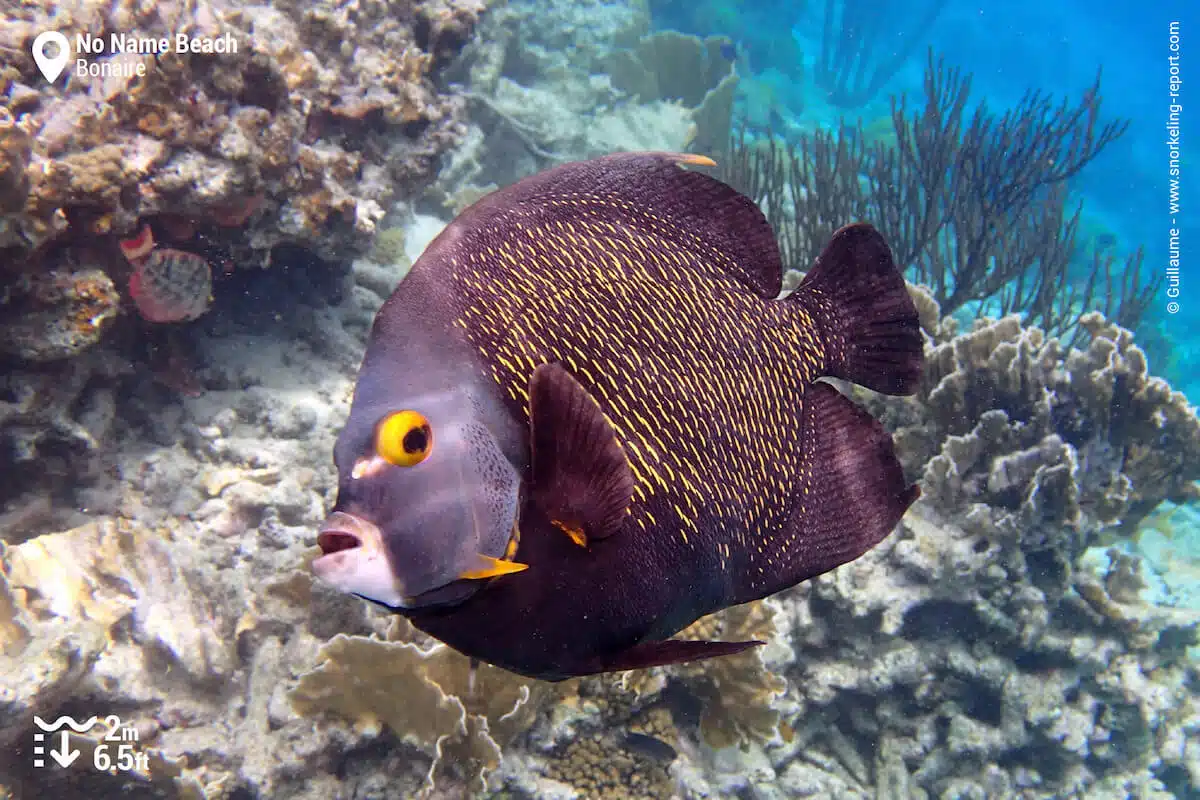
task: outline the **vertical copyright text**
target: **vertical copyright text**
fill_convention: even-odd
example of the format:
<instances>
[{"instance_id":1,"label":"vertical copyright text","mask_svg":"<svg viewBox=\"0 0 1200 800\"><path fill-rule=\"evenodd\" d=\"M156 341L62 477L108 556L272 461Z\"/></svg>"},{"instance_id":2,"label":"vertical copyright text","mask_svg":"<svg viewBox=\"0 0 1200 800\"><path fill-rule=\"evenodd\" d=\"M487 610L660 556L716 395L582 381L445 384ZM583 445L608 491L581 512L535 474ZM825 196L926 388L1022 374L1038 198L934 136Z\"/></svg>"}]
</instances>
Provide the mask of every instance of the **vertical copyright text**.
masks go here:
<instances>
[{"instance_id":1,"label":"vertical copyright text","mask_svg":"<svg viewBox=\"0 0 1200 800\"><path fill-rule=\"evenodd\" d=\"M1168 23L1168 109L1166 129L1166 140L1168 160L1168 209L1170 221L1168 232L1168 256L1166 268L1166 292L1168 300L1166 306L1167 313L1176 314L1180 309L1180 294L1181 228L1179 221L1181 210L1180 192L1183 98L1181 26L1177 20Z\"/></svg>"}]
</instances>

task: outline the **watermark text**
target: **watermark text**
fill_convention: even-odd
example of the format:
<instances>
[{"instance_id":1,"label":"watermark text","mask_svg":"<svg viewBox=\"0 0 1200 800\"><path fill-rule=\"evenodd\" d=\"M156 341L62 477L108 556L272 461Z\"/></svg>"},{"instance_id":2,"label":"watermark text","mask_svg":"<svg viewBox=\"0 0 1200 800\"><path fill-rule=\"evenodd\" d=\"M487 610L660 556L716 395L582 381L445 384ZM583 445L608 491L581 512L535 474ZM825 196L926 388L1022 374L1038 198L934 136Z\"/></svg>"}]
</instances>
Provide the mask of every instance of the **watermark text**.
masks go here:
<instances>
[{"instance_id":1,"label":"watermark text","mask_svg":"<svg viewBox=\"0 0 1200 800\"><path fill-rule=\"evenodd\" d=\"M1168 24L1168 109L1166 127L1166 141L1168 161L1168 210L1170 221L1168 232L1168 255L1166 269L1166 292L1168 300L1166 309L1171 315L1180 311L1180 264L1182 251L1180 217L1181 212L1180 181L1182 166L1181 152L1183 111L1184 107L1183 98L1182 59L1183 55L1181 25L1177 20Z\"/></svg>"}]
</instances>

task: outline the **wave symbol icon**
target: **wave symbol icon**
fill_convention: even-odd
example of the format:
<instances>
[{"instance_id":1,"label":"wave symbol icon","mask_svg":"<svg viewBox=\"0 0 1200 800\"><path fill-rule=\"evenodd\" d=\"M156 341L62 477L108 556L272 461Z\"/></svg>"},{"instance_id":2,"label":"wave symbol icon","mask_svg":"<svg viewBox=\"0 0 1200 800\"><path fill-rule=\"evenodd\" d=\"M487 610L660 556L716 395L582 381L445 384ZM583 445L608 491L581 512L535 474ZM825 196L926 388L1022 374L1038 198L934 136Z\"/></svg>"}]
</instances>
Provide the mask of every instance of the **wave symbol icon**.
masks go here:
<instances>
[{"instance_id":1,"label":"wave symbol icon","mask_svg":"<svg viewBox=\"0 0 1200 800\"><path fill-rule=\"evenodd\" d=\"M85 733L94 725L98 718L93 716L88 719L83 723L77 723L72 717L66 716L60 716L51 723L46 723L40 716L34 716L34 723L43 731L48 732L53 732L64 726L68 727L76 733Z\"/></svg>"}]
</instances>

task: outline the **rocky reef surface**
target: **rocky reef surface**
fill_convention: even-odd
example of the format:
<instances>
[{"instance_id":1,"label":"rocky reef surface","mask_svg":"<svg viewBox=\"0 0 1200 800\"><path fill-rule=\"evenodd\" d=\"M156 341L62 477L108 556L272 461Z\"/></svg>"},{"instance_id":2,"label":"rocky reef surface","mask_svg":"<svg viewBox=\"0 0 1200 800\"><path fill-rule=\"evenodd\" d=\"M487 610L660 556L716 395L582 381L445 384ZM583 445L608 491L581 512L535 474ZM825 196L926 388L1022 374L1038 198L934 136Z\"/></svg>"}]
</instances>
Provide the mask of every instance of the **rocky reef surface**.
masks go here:
<instances>
[{"instance_id":1,"label":"rocky reef surface","mask_svg":"<svg viewBox=\"0 0 1200 800\"><path fill-rule=\"evenodd\" d=\"M120 474L91 523L14 542L0 549L1 737L10 758L0 768L15 796L111 796L136 789L164 797L494 796L499 797L873 797L996 796L1183 797L1200 785L1200 709L1193 647L1200 613L1148 600L1148 564L1116 547L1117 536L1079 508L1093 485L1111 483L1115 474L1056 446L1016 447L1011 440L987 438L958 478L982 471L989 480L950 481L937 458L967 447L951 435L925 467L925 496L891 537L861 560L782 595L701 621L687 635L767 639L768 648L719 661L548 685L485 668L471 692L464 658L360 602L315 585L307 572L315 528L332 498L334 476L328 455L347 404L367 322L402 269L358 261L342 305L300 308L268 342L258 333L225 331L203 341L205 393L123 423L131 440L115 459ZM43 772L30 768L31 717L113 712L135 725L150 759L148 773ZM1157 458L1200 430L1200 420L1136 370L1119 383L1136 396L1157 398L1144 412L1158 424ZM1036 349L1025 356L1057 377L1076 361L1075 380L1092 381L1117 349L1138 366L1136 349L1109 326L1096 326L1099 340L1118 343L1065 354L1051 363ZM1171 486L1142 477L1126 457L1131 483L1123 495L1154 504ZM983 331L1002 330L1009 339L1037 339L1036 332L1001 321L948 340L964 354ZM1129 423L1125 440L1097 433L1136 454L1145 434ZM1171 465L1180 480L1197 474L1194 454ZM1026 481L1001 499L997 473ZM1007 373L979 363L974 381ZM1141 413L1122 401L1121 417ZM930 357L930 379L943 368Z\"/></svg>"},{"instance_id":2,"label":"rocky reef surface","mask_svg":"<svg viewBox=\"0 0 1200 800\"><path fill-rule=\"evenodd\" d=\"M429 178L437 158L460 135L462 98L438 92L432 80L470 36L483 2L334 2L253 4L229 1L147 3L77 0L48 6L8 6L0 40L0 77L5 205L0 221L0 245L10 260L32 259L27 268L46 272L46 246L70 240L95 247L134 235L144 222L179 241L217 239L241 267L263 264L277 243L296 243L331 261L364 252L391 196L418 188ZM82 37L99 37L101 53L73 55L106 74L67 67L66 77L47 87L32 59L30 43L42 30L56 30L74 44ZM234 47L227 53L178 53L173 38L181 34L197 40L229 38ZM164 39L172 43L165 53L120 52L119 41Z\"/></svg>"},{"instance_id":3,"label":"rocky reef surface","mask_svg":"<svg viewBox=\"0 0 1200 800\"><path fill-rule=\"evenodd\" d=\"M484 4L475 0L250 3L239 0L152 3L69 0L51 4L7 4L0 9L0 407L0 468L40 480L17 480L0 490L0 507L20 512L41 503L24 490L56 475L64 492L89 476L113 434L112 417L119 398L145 376L186 391L188 324L215 308L232 315L258 274L294 270L299 261L325 264L310 274L316 286L335 285L352 259L370 251L387 210L410 202L434 181L440 158L466 134L466 97L439 84L445 69L471 35ZM75 57L53 84L41 77L30 50L36 35L51 29L65 36ZM178 52L176 38L227 41L226 52ZM164 52L147 52L159 40L169 43Z\"/></svg>"},{"instance_id":4,"label":"rocky reef surface","mask_svg":"<svg viewBox=\"0 0 1200 800\"><path fill-rule=\"evenodd\" d=\"M0 15L0 351L0 466L21 476L0 490L0 511L26 520L45 516L45 483L53 481L60 496L51 510L84 505L69 497L107 468L103 454L116 433L113 415L125 396L151 381L177 392L196 391L189 341L217 315L247 322L256 308L245 300L291 285L287 275L304 275L306 292L339 293L350 261L365 254L385 264L402 257L414 210L436 226L486 191L559 161L623 148L715 150L726 141L737 73L717 41L649 30L649 12L639 3L498 2L486 13L478 0L409 0L252 4L237 0L155 4L74 0L49 11L37 5L8 6ZM40 77L30 51L36 33L53 28L69 38L97 37L104 51L85 56L89 66L109 70L107 77L74 74L74 65L51 86ZM238 46L228 53L113 53L113 37L152 39L181 33L191 38L228 37ZM61 512L47 530L80 521Z\"/></svg>"},{"instance_id":5,"label":"rocky reef surface","mask_svg":"<svg viewBox=\"0 0 1200 800\"><path fill-rule=\"evenodd\" d=\"M313 582L306 566L336 483L331 454L373 314L438 227L471 196L553 162L622 147L701 148L736 73L702 40L649 33L640 5L512 2L482 16L475 39L428 102L451 109L409 137L404 120L374 119L392 128L389 147L412 148L461 124L461 139L413 202L373 194L367 168L342 185L357 209L371 199L389 212L371 238L342 215L325 225L350 267L334 271L320 243L277 236L299 195L261 183L264 199L236 225L194 228L224 237L221 252L275 252L269 271L236 270L208 314L155 340L164 368L151 375L130 362L139 337L116 330L49 368L24 365L0 376L0 431L19 487L0 518L0 797L327 798L331 797L660 798L1191 797L1200 791L1200 705L1195 647L1200 614L1169 586L1179 571L1162 546L1143 559L1135 538L1145 530L1169 538L1200 477L1200 420L1180 395L1152 376L1129 332L1088 316L1089 345L1071 351L1010 317L958 331L917 286L929 358L922 392L912 400L859 395L895 431L902 460L925 494L889 540L856 562L774 598L699 621L685 636L768 640L766 648L717 661L544 685L484 667L471 687L464 658L391 617ZM371 60L334 55L337 26L397 13L395 4L282 5L211 10L217 25L262 25L264 43L297 31L326 31L279 64L327 53L312 68L364 91L327 93L322 125L349 125L332 107L372 101ZM33 717L112 715L135 727L145 767L113 772L33 767ZM142 268L136 242L120 247L148 217L154 238L188 250L139 191L102 208L129 228L83 238L133 272ZM69 224L43 247L19 245L40 227L28 204L4 217L25 275L86 253ZM443 53L422 17L463 24L463 6L407 6L414 41L435 67ZM99 310L126 292L125 276L99 260L86 285ZM344 131L301 147L340 147L388 172L388 153ZM413 96L397 87L368 117L391 114ZM687 90L656 58L692 63ZM45 281L37 291L84 298L76 283ZM152 27L154 10L104 5ZM102 745L97 732L77 739L88 762ZM381 22L367 42L404 35Z\"/></svg>"}]
</instances>

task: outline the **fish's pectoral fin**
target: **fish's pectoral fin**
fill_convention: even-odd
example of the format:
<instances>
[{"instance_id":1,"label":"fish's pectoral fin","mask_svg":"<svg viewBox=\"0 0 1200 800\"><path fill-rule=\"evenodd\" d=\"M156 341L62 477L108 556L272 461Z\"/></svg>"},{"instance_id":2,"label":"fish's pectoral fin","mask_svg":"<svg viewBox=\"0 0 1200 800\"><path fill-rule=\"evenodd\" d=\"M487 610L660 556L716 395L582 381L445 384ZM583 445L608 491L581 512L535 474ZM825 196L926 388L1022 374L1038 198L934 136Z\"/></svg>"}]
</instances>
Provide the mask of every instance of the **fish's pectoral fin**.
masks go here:
<instances>
[{"instance_id":1,"label":"fish's pectoral fin","mask_svg":"<svg viewBox=\"0 0 1200 800\"><path fill-rule=\"evenodd\" d=\"M474 562L458 575L458 579L483 579L521 572L527 569L529 565L513 561L494 558L481 554L477 554Z\"/></svg>"},{"instance_id":2,"label":"fish's pectoral fin","mask_svg":"<svg viewBox=\"0 0 1200 800\"><path fill-rule=\"evenodd\" d=\"M737 642L669 639L642 643L612 655L598 658L587 674L640 669L694 661L736 654L757 646L762 646L766 642L755 640Z\"/></svg>"},{"instance_id":3,"label":"fish's pectoral fin","mask_svg":"<svg viewBox=\"0 0 1200 800\"><path fill-rule=\"evenodd\" d=\"M634 480L630 464L613 427L594 398L567 370L556 362L537 366L531 378L529 391L532 468L532 498L551 521L577 544L611 536L621 528L633 498Z\"/></svg>"},{"instance_id":4,"label":"fish's pectoral fin","mask_svg":"<svg viewBox=\"0 0 1200 800\"><path fill-rule=\"evenodd\" d=\"M768 543L772 548L767 584L755 579L753 591L735 581L732 605L751 601L817 576L858 558L888 536L921 493L917 484L910 485L895 454L892 436L877 420L827 382L812 383L804 395L804 434L807 461L816 466L796 489L797 495L790 518Z\"/></svg>"},{"instance_id":5,"label":"fish's pectoral fin","mask_svg":"<svg viewBox=\"0 0 1200 800\"><path fill-rule=\"evenodd\" d=\"M587 536L582 527L576 524L567 523L556 520L552 520L552 524L561 530L577 545L583 547L587 547Z\"/></svg>"}]
</instances>

